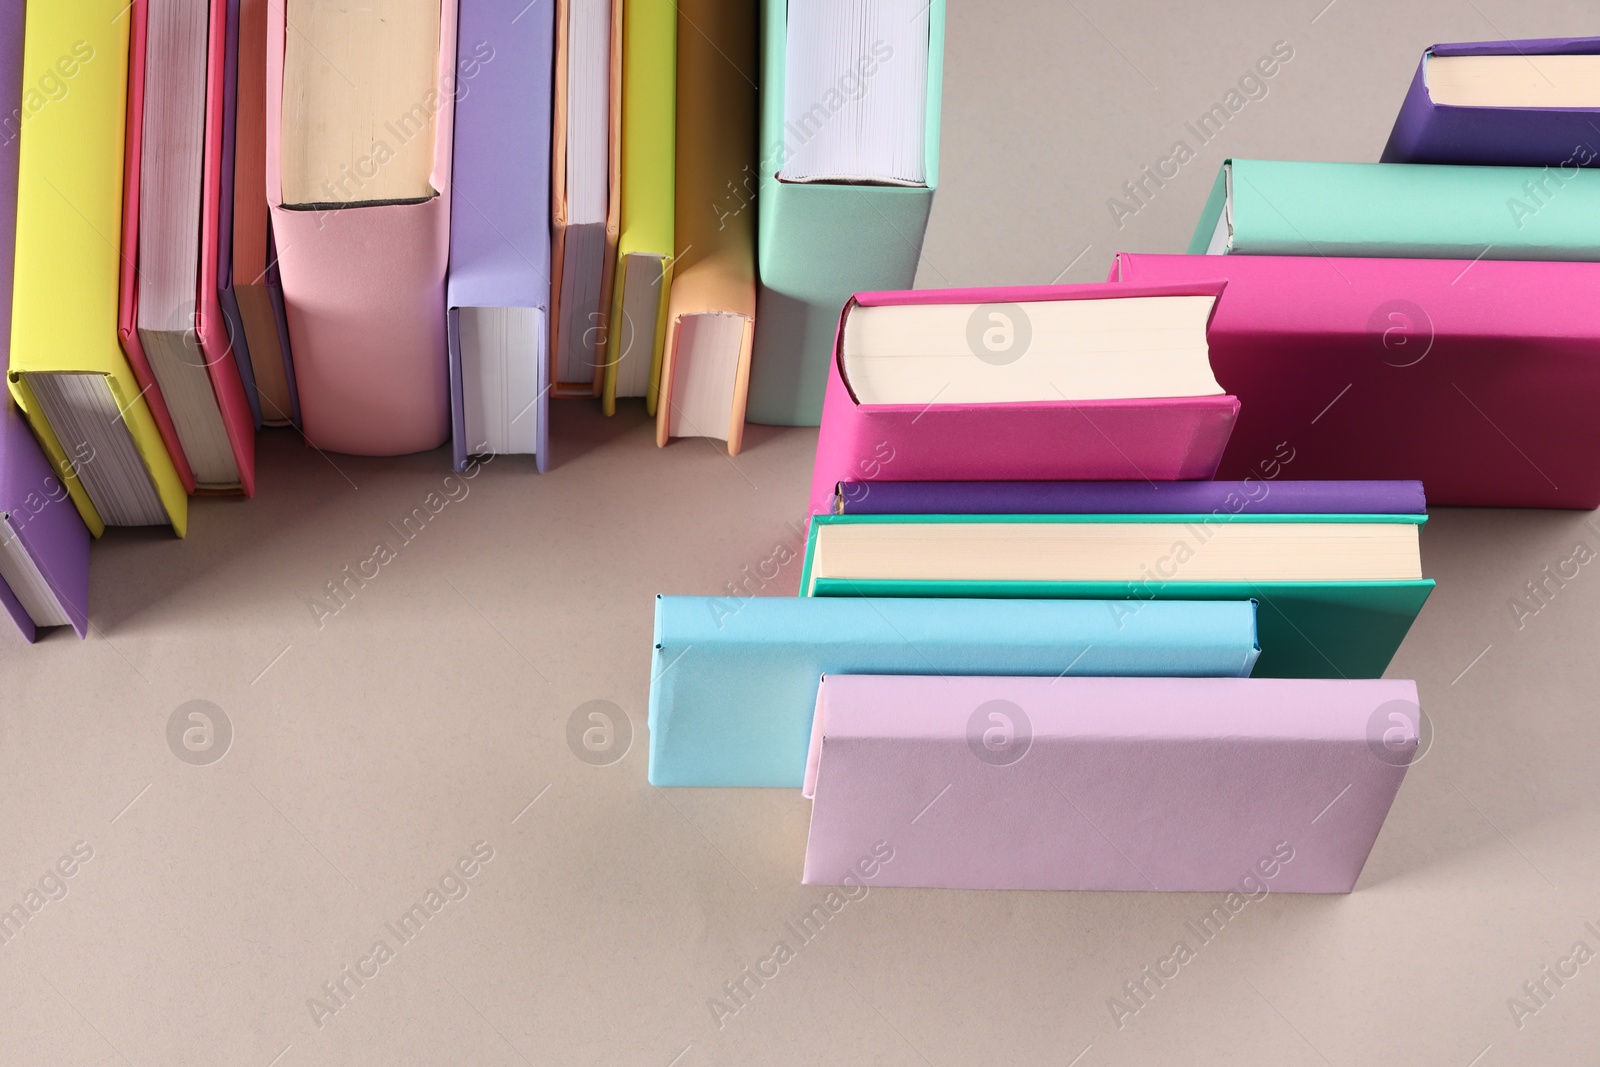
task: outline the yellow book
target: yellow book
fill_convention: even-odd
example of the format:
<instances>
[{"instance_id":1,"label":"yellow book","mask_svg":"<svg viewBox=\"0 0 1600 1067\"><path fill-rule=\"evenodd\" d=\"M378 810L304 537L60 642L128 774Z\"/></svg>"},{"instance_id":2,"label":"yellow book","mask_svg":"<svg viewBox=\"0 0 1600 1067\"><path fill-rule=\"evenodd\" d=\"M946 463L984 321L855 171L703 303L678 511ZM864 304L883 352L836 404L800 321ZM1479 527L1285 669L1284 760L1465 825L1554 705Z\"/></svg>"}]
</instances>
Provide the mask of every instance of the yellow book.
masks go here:
<instances>
[{"instance_id":1,"label":"yellow book","mask_svg":"<svg viewBox=\"0 0 1600 1067\"><path fill-rule=\"evenodd\" d=\"M674 254L674 152L677 9L672 0L630 0L624 6L621 155L621 213L601 403L606 414L614 414L616 397L645 396L649 412L655 412Z\"/></svg>"},{"instance_id":2,"label":"yellow book","mask_svg":"<svg viewBox=\"0 0 1600 1067\"><path fill-rule=\"evenodd\" d=\"M30 3L26 22L16 255L9 386L95 536L107 525L171 525L181 537L187 524L187 497L118 341L119 268L130 12L124 0Z\"/></svg>"}]
</instances>

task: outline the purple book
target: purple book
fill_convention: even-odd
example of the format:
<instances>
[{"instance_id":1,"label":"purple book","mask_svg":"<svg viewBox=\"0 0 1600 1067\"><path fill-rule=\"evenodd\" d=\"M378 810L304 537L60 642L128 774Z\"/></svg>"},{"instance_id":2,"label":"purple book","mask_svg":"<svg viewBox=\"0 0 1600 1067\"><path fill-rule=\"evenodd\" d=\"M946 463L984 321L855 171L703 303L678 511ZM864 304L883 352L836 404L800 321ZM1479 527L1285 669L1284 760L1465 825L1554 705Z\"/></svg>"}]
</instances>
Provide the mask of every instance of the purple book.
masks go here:
<instances>
[{"instance_id":1,"label":"purple book","mask_svg":"<svg viewBox=\"0 0 1600 1067\"><path fill-rule=\"evenodd\" d=\"M1232 514L1426 514L1423 484L1417 481L1304 481L1253 479L1242 481L1094 482L934 482L850 481L838 483L833 510L839 514L993 514L1202 514L1216 512Z\"/></svg>"},{"instance_id":2,"label":"purple book","mask_svg":"<svg viewBox=\"0 0 1600 1067\"><path fill-rule=\"evenodd\" d=\"M447 294L453 459L457 471L465 469L472 454L533 453L537 470L545 470L547 446L550 237L550 155L554 58L554 4L521 0L462 0L459 14L450 253ZM484 337L503 329L532 350L509 346L497 367L491 344L473 344L480 327ZM516 315L498 309L525 309Z\"/></svg>"},{"instance_id":3,"label":"purple book","mask_svg":"<svg viewBox=\"0 0 1600 1067\"><path fill-rule=\"evenodd\" d=\"M7 393L0 397L0 604L30 642L41 626L71 624L82 638L87 632L89 534L71 500ZM25 7L24 0L0 0L0 295L0 373L9 365L21 112L21 92Z\"/></svg>"},{"instance_id":4,"label":"purple book","mask_svg":"<svg viewBox=\"0 0 1600 1067\"><path fill-rule=\"evenodd\" d=\"M1425 50L1381 158L1383 162L1571 167L1600 165L1600 108L1458 106L1435 104L1428 87L1428 66L1433 57L1486 56L1513 56L1536 59L1541 56L1600 54L1600 37L1439 44Z\"/></svg>"}]
</instances>

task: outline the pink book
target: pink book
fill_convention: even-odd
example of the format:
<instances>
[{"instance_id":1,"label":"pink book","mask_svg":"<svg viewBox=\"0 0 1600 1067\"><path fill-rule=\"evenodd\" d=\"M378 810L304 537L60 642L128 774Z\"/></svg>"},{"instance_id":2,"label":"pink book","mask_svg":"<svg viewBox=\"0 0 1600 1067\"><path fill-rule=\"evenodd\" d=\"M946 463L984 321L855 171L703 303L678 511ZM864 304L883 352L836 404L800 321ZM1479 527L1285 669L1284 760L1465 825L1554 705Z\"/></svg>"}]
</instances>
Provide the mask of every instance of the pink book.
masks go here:
<instances>
[{"instance_id":1,"label":"pink book","mask_svg":"<svg viewBox=\"0 0 1600 1067\"><path fill-rule=\"evenodd\" d=\"M240 485L214 488L198 486L171 415L138 335L138 256L148 14L146 0L135 0L131 8L129 89L118 333L122 346L187 493L253 496L255 485L254 454L255 421L244 388L217 289L220 226L232 223L221 218L221 193L228 9L226 0L211 0L208 35L200 254L197 289L194 300L196 336L240 476Z\"/></svg>"},{"instance_id":2,"label":"pink book","mask_svg":"<svg viewBox=\"0 0 1600 1067\"><path fill-rule=\"evenodd\" d=\"M1425 483L1429 504L1593 509L1600 504L1600 438L1594 430L1600 395L1600 263L1123 254L1116 259L1111 278L1130 285L1227 284L1211 322L1210 349L1215 376L1244 406L1217 475L1224 479L1259 477L1270 468L1292 479L1417 479Z\"/></svg>"},{"instance_id":3,"label":"pink book","mask_svg":"<svg viewBox=\"0 0 1600 1067\"><path fill-rule=\"evenodd\" d=\"M826 676L820 686L805 791L814 801L803 879L808 884L984 889L1128 890L1236 893L1240 907L1271 892L1345 893L1353 889L1417 748L1421 715L1413 681L1184 678Z\"/></svg>"},{"instance_id":4,"label":"pink book","mask_svg":"<svg viewBox=\"0 0 1600 1067\"><path fill-rule=\"evenodd\" d=\"M421 201L285 204L282 179L285 0L269 0L266 182L304 433L317 448L360 455L399 455L432 449L444 443L451 430L446 337L445 280L449 249L450 187L456 56L457 4L442 2L437 87L418 107L434 107L432 196Z\"/></svg>"},{"instance_id":5,"label":"pink book","mask_svg":"<svg viewBox=\"0 0 1600 1067\"><path fill-rule=\"evenodd\" d=\"M1042 302L1169 296L1217 298L1224 286L1212 283L1134 288L1108 284L858 293L847 303L841 316L824 401L810 505L812 515L831 511L836 482L882 479L899 481L1164 480L1209 478L1214 474L1238 412L1239 403L1229 395L1172 396L1147 399L1056 400L986 403L932 403L878 404L860 402L844 370L846 327L855 309L904 305L972 304L1001 310ZM983 322L967 329L974 365L1016 362L978 355ZM1013 325L1005 318L997 318L1003 328Z\"/></svg>"}]
</instances>

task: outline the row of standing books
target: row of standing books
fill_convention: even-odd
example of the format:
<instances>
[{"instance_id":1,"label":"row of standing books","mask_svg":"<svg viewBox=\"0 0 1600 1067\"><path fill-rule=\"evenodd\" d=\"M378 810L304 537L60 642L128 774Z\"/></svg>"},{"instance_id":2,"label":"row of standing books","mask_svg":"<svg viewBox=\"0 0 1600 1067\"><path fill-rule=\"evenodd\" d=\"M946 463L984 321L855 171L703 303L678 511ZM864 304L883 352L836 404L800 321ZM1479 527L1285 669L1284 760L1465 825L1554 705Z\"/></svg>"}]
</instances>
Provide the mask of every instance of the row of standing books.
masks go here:
<instances>
[{"instance_id":1,"label":"row of standing books","mask_svg":"<svg viewBox=\"0 0 1600 1067\"><path fill-rule=\"evenodd\" d=\"M69 501L93 537L116 525L166 525L184 535L190 494L254 495L256 429L293 424L315 448L375 456L452 446L457 470L476 455L526 453L541 472L548 456L548 397L641 397L656 418L658 444L685 434L721 438L737 453L745 419L815 425L837 306L856 288L910 285L937 176L943 2L668 0L389 0L354 6L318 0L96 0L70 5L0 0L0 180L7 381L36 447L6 403L1 482L21 526L46 500ZM45 531L6 537L8 606L23 628L86 623L86 538Z\"/></svg>"},{"instance_id":2,"label":"row of standing books","mask_svg":"<svg viewBox=\"0 0 1600 1067\"><path fill-rule=\"evenodd\" d=\"M799 595L658 598L650 707L650 777L655 784L798 787L814 801L803 881L953 888L1219 890L1242 903L1268 891L1348 892L1355 884L1427 729L1414 682L1382 678L1434 586L1421 570L1424 482L1434 503L1594 507L1600 500L1591 414L1600 398L1599 232L1593 222L1600 172L1564 163L1583 134L1568 108L1600 109L1600 40L1440 46L1428 51L1381 164L1225 162L1186 256L1119 254L1106 285L857 293L843 308L824 402Z\"/></svg>"}]
</instances>

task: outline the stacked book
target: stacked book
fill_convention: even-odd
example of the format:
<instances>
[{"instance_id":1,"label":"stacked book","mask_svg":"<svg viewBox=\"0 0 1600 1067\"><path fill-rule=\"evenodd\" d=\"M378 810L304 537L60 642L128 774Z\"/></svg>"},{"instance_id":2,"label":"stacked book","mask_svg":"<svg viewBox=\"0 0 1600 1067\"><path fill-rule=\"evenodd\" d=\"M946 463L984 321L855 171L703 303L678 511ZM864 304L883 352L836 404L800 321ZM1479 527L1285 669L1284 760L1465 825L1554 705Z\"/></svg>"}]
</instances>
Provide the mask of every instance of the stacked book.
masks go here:
<instances>
[{"instance_id":1,"label":"stacked book","mask_svg":"<svg viewBox=\"0 0 1600 1067\"><path fill-rule=\"evenodd\" d=\"M773 0L763 10L745 0L390 0L91 0L70 4L0 0L0 342L9 388L0 425L0 570L7 608L31 640L41 626L87 627L87 539L112 526L163 525L184 536L191 495L254 496L257 429L291 425L316 449L384 457L449 446L458 471L483 455L524 454L542 472L549 450L549 396L644 400L660 443L703 435L739 452L745 420L817 423L835 315L852 290L911 285L936 178L943 0Z\"/></svg>"},{"instance_id":2,"label":"stacked book","mask_svg":"<svg viewBox=\"0 0 1600 1067\"><path fill-rule=\"evenodd\" d=\"M894 853L874 884L962 888L1214 890L1234 888L1274 854L1274 889L1345 892L1353 887L1416 747L1421 723L1414 683L1380 680L1434 584L1422 576L1418 533L1427 516L1419 482L1294 480L1294 449L1276 449L1240 480L1212 481L1242 410L1211 373L1208 333L1226 289L1209 283L1146 288L1122 284L856 294L844 308L823 412L800 597L726 601L665 597L658 602L650 773L657 784L798 785L815 801L804 879L833 885L882 844Z\"/></svg>"},{"instance_id":3,"label":"stacked book","mask_svg":"<svg viewBox=\"0 0 1600 1067\"><path fill-rule=\"evenodd\" d=\"M813 803L805 882L961 888L1349 891L1355 883L1424 732L1415 683L1381 678L1434 585L1422 573L1423 482L1435 503L1590 508L1600 504L1600 459L1590 425L1600 402L1600 262L1600 174L1593 122L1600 112L1600 39L1438 46L1427 51L1380 164L1225 162L1186 255L1117 255L1108 284L1014 289L858 292L844 303L828 368L800 597L658 599L650 720L650 776L656 784L798 786Z\"/></svg>"}]
</instances>

